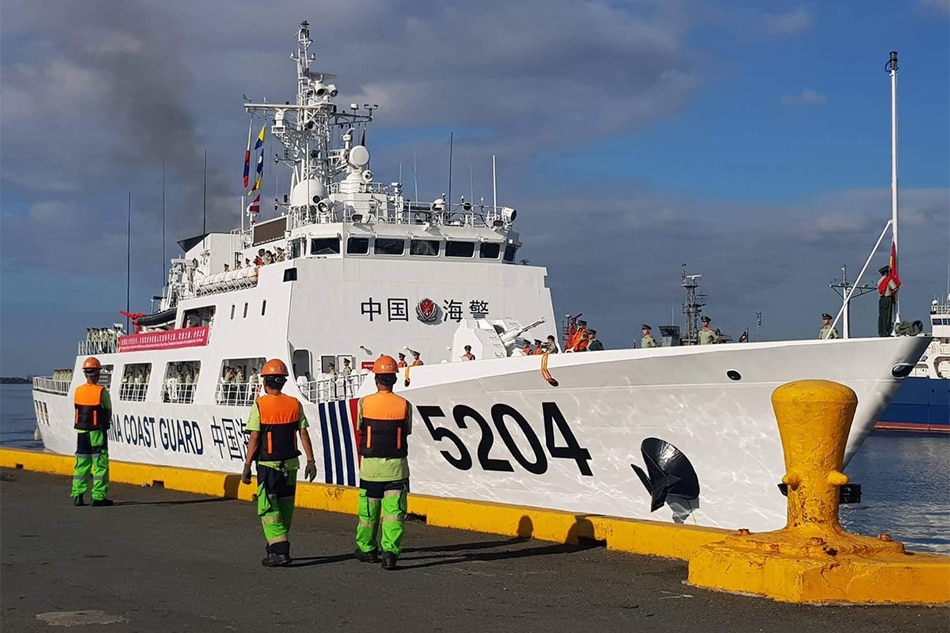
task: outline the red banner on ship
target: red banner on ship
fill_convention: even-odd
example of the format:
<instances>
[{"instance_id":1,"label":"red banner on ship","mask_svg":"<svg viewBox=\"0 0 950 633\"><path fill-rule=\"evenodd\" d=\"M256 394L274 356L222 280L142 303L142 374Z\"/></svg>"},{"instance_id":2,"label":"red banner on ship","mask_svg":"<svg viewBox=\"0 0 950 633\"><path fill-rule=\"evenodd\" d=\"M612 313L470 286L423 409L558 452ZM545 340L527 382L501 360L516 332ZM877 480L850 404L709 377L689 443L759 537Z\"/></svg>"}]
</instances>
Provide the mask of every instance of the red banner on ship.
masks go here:
<instances>
[{"instance_id":1,"label":"red banner on ship","mask_svg":"<svg viewBox=\"0 0 950 633\"><path fill-rule=\"evenodd\" d=\"M207 345L209 336L210 326L200 326L173 330L142 333L122 336L118 340L118 352L130 352L152 350L163 350Z\"/></svg>"}]
</instances>

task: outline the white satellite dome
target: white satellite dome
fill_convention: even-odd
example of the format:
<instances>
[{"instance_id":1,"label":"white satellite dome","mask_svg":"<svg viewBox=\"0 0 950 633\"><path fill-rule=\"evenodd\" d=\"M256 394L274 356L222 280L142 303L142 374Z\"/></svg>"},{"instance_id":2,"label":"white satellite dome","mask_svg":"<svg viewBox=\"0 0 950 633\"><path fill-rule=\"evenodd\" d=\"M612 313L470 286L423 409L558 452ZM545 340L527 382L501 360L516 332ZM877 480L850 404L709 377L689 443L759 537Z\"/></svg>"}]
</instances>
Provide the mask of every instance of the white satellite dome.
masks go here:
<instances>
[{"instance_id":1,"label":"white satellite dome","mask_svg":"<svg viewBox=\"0 0 950 633\"><path fill-rule=\"evenodd\" d=\"M291 193L290 200L291 207L300 207L304 206L315 205L323 199L326 195L326 189L320 181L312 179L302 181L295 185Z\"/></svg>"}]
</instances>

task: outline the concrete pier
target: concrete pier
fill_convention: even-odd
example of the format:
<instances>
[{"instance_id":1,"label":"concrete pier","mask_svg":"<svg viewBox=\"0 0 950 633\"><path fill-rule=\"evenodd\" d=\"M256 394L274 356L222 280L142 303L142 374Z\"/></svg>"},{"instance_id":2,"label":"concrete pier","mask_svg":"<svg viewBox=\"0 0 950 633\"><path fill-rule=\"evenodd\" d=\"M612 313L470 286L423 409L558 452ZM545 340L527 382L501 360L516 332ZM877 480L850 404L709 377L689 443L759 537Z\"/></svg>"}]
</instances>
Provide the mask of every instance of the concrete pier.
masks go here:
<instances>
[{"instance_id":1,"label":"concrete pier","mask_svg":"<svg viewBox=\"0 0 950 633\"><path fill-rule=\"evenodd\" d=\"M399 569L391 572L353 560L355 516L298 509L293 522L291 568L263 568L264 541L253 505L243 501L202 496L158 488L113 484L110 494L117 504L110 508L74 507L69 503L69 477L2 468L0 476L0 626L5 631L48 631L53 625L73 625L72 630L105 632L231 631L274 630L287 631L514 631L577 632L638 631L686 633L704 631L800 633L809 630L878 632L947 631L950 626L950 609L941 607L891 606L849 607L784 604L685 586L687 562L608 551L598 543L585 541L576 546L433 527L416 520L409 522Z\"/></svg>"}]
</instances>

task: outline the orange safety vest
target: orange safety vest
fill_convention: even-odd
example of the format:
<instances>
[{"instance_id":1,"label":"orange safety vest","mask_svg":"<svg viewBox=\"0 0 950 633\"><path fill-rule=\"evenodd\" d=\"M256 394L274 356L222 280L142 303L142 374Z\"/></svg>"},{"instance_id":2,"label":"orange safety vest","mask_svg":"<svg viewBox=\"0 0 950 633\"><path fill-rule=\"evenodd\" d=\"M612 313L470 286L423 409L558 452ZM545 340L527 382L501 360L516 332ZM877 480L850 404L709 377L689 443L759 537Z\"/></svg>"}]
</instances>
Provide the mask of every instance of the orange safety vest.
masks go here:
<instances>
[{"instance_id":1,"label":"orange safety vest","mask_svg":"<svg viewBox=\"0 0 950 633\"><path fill-rule=\"evenodd\" d=\"M407 444L405 438L407 434L408 402L403 398L390 392L378 392L362 398L360 402L362 414L362 432L360 438L360 456L365 457L395 458L407 456Z\"/></svg>"},{"instance_id":2,"label":"orange safety vest","mask_svg":"<svg viewBox=\"0 0 950 633\"><path fill-rule=\"evenodd\" d=\"M261 442L257 457L258 461L282 461L297 457L300 453L297 447L297 433L300 421L300 403L296 398L282 394L273 395L269 394L258 398L257 403L260 415L261 427Z\"/></svg>"},{"instance_id":3,"label":"orange safety vest","mask_svg":"<svg viewBox=\"0 0 950 633\"><path fill-rule=\"evenodd\" d=\"M110 411L102 406L102 400L103 386L87 383L77 387L74 397L75 411L74 428L78 430L92 431L97 430L104 430L110 428Z\"/></svg>"},{"instance_id":4,"label":"orange safety vest","mask_svg":"<svg viewBox=\"0 0 950 633\"><path fill-rule=\"evenodd\" d=\"M414 360L411 366L420 366L424 364L423 361L416 359L418 360Z\"/></svg>"},{"instance_id":5,"label":"orange safety vest","mask_svg":"<svg viewBox=\"0 0 950 633\"><path fill-rule=\"evenodd\" d=\"M473 354L469 353L465 353L463 356L466 360L471 361L475 360L475 356Z\"/></svg>"},{"instance_id":6,"label":"orange safety vest","mask_svg":"<svg viewBox=\"0 0 950 633\"><path fill-rule=\"evenodd\" d=\"M400 360L399 362L398 360L397 366L398 368L402 368L407 366L407 364L404 360Z\"/></svg>"},{"instance_id":7,"label":"orange safety vest","mask_svg":"<svg viewBox=\"0 0 950 633\"><path fill-rule=\"evenodd\" d=\"M577 332L573 347L575 352L580 351L585 351L589 345L588 331L586 327L585 327Z\"/></svg>"}]
</instances>

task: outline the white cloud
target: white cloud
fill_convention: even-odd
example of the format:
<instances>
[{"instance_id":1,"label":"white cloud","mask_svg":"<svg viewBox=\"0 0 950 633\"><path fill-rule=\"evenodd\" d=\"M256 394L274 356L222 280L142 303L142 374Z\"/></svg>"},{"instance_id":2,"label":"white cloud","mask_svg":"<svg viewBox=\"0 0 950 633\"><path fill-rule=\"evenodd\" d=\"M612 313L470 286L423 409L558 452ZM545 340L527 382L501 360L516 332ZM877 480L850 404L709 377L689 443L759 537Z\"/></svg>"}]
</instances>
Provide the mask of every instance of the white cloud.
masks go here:
<instances>
[{"instance_id":1,"label":"white cloud","mask_svg":"<svg viewBox=\"0 0 950 633\"><path fill-rule=\"evenodd\" d=\"M762 16L762 24L765 30L769 34L779 36L794 34L805 30L811 27L812 23L812 17L810 11L805 8L800 8L794 11L785 13L767 13Z\"/></svg>"},{"instance_id":2,"label":"white cloud","mask_svg":"<svg viewBox=\"0 0 950 633\"><path fill-rule=\"evenodd\" d=\"M827 99L825 95L814 90L810 89L804 89L800 94L792 95L784 95L781 100L782 105L789 106L823 106L827 104Z\"/></svg>"}]
</instances>

